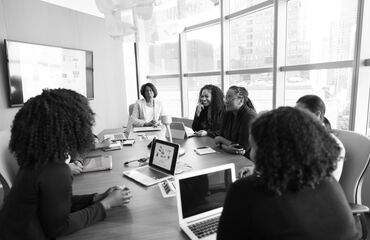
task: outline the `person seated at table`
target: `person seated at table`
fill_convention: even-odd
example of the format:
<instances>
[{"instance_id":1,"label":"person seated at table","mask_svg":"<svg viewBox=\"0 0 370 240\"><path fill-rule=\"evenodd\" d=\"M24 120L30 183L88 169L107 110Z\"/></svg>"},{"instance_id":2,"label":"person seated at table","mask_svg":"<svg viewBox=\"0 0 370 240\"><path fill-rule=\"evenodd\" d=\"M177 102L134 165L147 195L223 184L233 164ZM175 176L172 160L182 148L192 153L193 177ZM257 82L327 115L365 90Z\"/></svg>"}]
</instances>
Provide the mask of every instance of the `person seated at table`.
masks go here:
<instances>
[{"instance_id":1,"label":"person seated at table","mask_svg":"<svg viewBox=\"0 0 370 240\"><path fill-rule=\"evenodd\" d=\"M221 148L228 153L244 155L247 157L249 156L250 145L248 140L249 132L249 126L251 122L257 115L256 111L252 102L248 96L248 91L244 87L232 86L228 89L225 99L226 112L225 112L221 129L220 136L215 137L215 143Z\"/></svg>"},{"instance_id":2,"label":"person seated at table","mask_svg":"<svg viewBox=\"0 0 370 240\"><path fill-rule=\"evenodd\" d=\"M329 121L325 116L326 108L324 101L319 97L315 95L305 95L298 99L296 103L296 107L302 109L307 110L315 115L322 123L331 134L331 135L335 140L339 146L340 148L340 152L337 159L338 159L337 165L336 169L335 169L332 174L338 182L342 173L344 160L345 156L345 149L343 144L331 131L331 125Z\"/></svg>"},{"instance_id":3,"label":"person seated at table","mask_svg":"<svg viewBox=\"0 0 370 240\"><path fill-rule=\"evenodd\" d=\"M192 125L192 129L196 132L194 132L195 136L207 136L214 137L219 135L221 127L223 114L225 109L224 99L224 95L222 91L219 87L212 85L206 85L201 88L194 118Z\"/></svg>"},{"instance_id":4,"label":"person seated at table","mask_svg":"<svg viewBox=\"0 0 370 240\"><path fill-rule=\"evenodd\" d=\"M73 158L90 150L93 145L94 137L92 131L92 127L94 123L94 114L89 106L87 99L74 91L65 89L56 89L52 90L45 90L39 95L28 100L17 113L13 121L9 149L13 152L20 167L0 214L0 238L5 240L10 239L54 239L59 236L66 235L88 226L106 217L106 211L112 207L126 205L130 200L132 196L129 189L116 186L110 188L102 194L72 195L72 177L70 169L65 161L69 157Z\"/></svg>"},{"instance_id":5,"label":"person seated at table","mask_svg":"<svg viewBox=\"0 0 370 240\"><path fill-rule=\"evenodd\" d=\"M335 141L317 119L305 111L290 107L281 107L261 115L252 123L250 137L251 150L250 157L255 163L255 170L253 175L241 179L233 183L226 197L218 229L217 239L282 239L286 240L337 239L353 240L361 238L357 228L347 200L341 187L331 174L335 167L339 149Z\"/></svg>"},{"instance_id":6,"label":"person seated at table","mask_svg":"<svg viewBox=\"0 0 370 240\"><path fill-rule=\"evenodd\" d=\"M160 124L159 120L161 115L163 115L163 108L162 104L159 100L155 99L158 94L156 87L151 83L146 83L141 86L140 92L144 99L140 99L136 101L133 110L131 117L132 121L132 125L136 127L151 126L157 126Z\"/></svg>"}]
</instances>

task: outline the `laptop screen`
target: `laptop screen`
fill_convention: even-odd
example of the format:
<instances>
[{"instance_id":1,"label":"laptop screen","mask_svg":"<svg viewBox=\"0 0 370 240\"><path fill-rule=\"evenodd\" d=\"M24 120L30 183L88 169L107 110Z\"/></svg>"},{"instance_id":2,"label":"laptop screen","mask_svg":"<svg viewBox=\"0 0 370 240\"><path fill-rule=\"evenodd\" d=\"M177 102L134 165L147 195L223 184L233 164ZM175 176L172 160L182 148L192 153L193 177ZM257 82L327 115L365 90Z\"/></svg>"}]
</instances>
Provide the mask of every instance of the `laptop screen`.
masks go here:
<instances>
[{"instance_id":1,"label":"laptop screen","mask_svg":"<svg viewBox=\"0 0 370 240\"><path fill-rule=\"evenodd\" d=\"M154 139L152 144L150 157L149 164L152 167L157 168L165 172L173 175L175 170L177 158L178 156L179 145L175 143L172 143L164 141L158 139Z\"/></svg>"},{"instance_id":2,"label":"laptop screen","mask_svg":"<svg viewBox=\"0 0 370 240\"><path fill-rule=\"evenodd\" d=\"M205 212L222 207L228 190L232 182L232 175L230 167L229 169L222 169L222 170L205 174L182 179L179 180L180 192L181 199L182 213L183 218L187 218Z\"/></svg>"}]
</instances>

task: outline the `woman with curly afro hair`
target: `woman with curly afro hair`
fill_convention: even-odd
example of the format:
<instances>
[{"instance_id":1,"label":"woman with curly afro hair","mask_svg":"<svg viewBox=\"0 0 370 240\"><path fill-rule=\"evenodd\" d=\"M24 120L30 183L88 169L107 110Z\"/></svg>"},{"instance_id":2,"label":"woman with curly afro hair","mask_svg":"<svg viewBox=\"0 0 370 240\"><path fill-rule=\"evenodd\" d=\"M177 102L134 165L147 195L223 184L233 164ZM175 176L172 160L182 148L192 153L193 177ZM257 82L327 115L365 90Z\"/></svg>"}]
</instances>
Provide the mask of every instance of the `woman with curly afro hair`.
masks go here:
<instances>
[{"instance_id":1,"label":"woman with curly afro hair","mask_svg":"<svg viewBox=\"0 0 370 240\"><path fill-rule=\"evenodd\" d=\"M219 87L210 84L202 87L199 93L199 98L198 103L194 117L192 128L195 132L195 136L207 136L214 137L219 135L221 127L223 114L225 109L225 106L223 101L224 95L222 91Z\"/></svg>"},{"instance_id":2,"label":"woman with curly afro hair","mask_svg":"<svg viewBox=\"0 0 370 240\"><path fill-rule=\"evenodd\" d=\"M122 189L117 186L109 188L105 193L74 196L72 194L72 178L70 169L66 163L67 159L83 154L92 148L94 140L92 129L94 122L94 114L90 108L87 99L74 91L65 89L56 89L52 90L44 90L42 94L28 100L15 116L12 127L9 148L14 153L20 168L5 202L0 215L0 239L54 239L59 236L69 234L106 218L106 210L114 206L126 205L130 200L131 196L129 188Z\"/></svg>"},{"instance_id":3,"label":"woman with curly afro hair","mask_svg":"<svg viewBox=\"0 0 370 240\"><path fill-rule=\"evenodd\" d=\"M219 226L217 239L282 239L286 240L339 239L347 240L358 239L360 236L345 196L338 182L332 177L331 173L336 165L339 148L335 141L326 130L320 121L311 114L305 111L290 107L282 107L263 114L252 123L250 135L251 151L250 155L255 164L255 170L253 175L241 179L232 184L226 198Z\"/></svg>"}]
</instances>

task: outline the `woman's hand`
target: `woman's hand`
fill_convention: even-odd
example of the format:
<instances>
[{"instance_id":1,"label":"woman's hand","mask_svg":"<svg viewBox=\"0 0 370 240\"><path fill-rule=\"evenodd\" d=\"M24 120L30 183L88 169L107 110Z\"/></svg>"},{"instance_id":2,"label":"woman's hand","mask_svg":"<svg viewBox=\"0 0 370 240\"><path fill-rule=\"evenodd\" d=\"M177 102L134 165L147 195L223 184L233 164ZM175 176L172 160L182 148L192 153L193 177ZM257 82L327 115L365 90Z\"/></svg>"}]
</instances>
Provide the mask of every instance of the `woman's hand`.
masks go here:
<instances>
[{"instance_id":1,"label":"woman's hand","mask_svg":"<svg viewBox=\"0 0 370 240\"><path fill-rule=\"evenodd\" d=\"M196 113L199 118L201 112L204 108L204 105L200 103L197 104Z\"/></svg>"},{"instance_id":2,"label":"woman's hand","mask_svg":"<svg viewBox=\"0 0 370 240\"><path fill-rule=\"evenodd\" d=\"M121 190L124 188L120 186L114 186L109 188L103 193L99 194L95 194L94 199L93 197L93 202L97 202L102 200L107 197L110 193L116 190Z\"/></svg>"},{"instance_id":3,"label":"woman's hand","mask_svg":"<svg viewBox=\"0 0 370 240\"><path fill-rule=\"evenodd\" d=\"M246 151L242 148L238 145L240 144L232 144L228 145L222 144L222 150L223 148L226 152L239 155L244 155Z\"/></svg>"},{"instance_id":4,"label":"woman's hand","mask_svg":"<svg viewBox=\"0 0 370 240\"><path fill-rule=\"evenodd\" d=\"M199 131L194 132L195 136L202 137L203 136L207 136L207 131L203 130L199 130Z\"/></svg>"},{"instance_id":5,"label":"woman's hand","mask_svg":"<svg viewBox=\"0 0 370 240\"><path fill-rule=\"evenodd\" d=\"M249 167L244 167L239 170L238 174L239 178L242 178L252 175L254 171L254 166L247 166Z\"/></svg>"},{"instance_id":6,"label":"woman's hand","mask_svg":"<svg viewBox=\"0 0 370 240\"><path fill-rule=\"evenodd\" d=\"M68 164L71 171L73 175L78 175L82 172L83 168L83 167L80 161L76 161L72 162Z\"/></svg>"},{"instance_id":7,"label":"woman's hand","mask_svg":"<svg viewBox=\"0 0 370 240\"><path fill-rule=\"evenodd\" d=\"M155 127L160 125L160 122L158 121L152 120L149 122L144 123L144 126L154 126Z\"/></svg>"},{"instance_id":8,"label":"woman's hand","mask_svg":"<svg viewBox=\"0 0 370 240\"><path fill-rule=\"evenodd\" d=\"M129 203L132 197L131 191L126 187L122 188L124 189L116 189L110 192L104 199L100 201L103 206L105 210L107 210L113 207L122 206L123 206Z\"/></svg>"}]
</instances>

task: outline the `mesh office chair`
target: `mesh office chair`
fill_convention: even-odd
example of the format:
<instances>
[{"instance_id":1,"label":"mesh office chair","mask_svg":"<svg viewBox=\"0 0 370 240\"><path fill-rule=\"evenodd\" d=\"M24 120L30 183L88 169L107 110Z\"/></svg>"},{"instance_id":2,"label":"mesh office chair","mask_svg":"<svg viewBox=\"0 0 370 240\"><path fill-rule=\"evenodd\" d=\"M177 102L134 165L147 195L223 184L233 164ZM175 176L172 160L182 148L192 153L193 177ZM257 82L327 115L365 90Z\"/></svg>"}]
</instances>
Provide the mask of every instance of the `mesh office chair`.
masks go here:
<instances>
[{"instance_id":1,"label":"mesh office chair","mask_svg":"<svg viewBox=\"0 0 370 240\"><path fill-rule=\"evenodd\" d=\"M348 200L351 206L351 209L354 216L359 218L361 223L362 231L363 232L362 239L367 239L367 231L366 220L364 214L365 212L369 212L369 207L362 205L361 197L362 191L362 187L364 176L369 164L370 152L370 139L363 135L351 131L339 130L333 130L335 135L340 139L344 146L346 150L346 154L344 163L343 170L341 177L339 181Z\"/></svg>"},{"instance_id":2,"label":"mesh office chair","mask_svg":"<svg viewBox=\"0 0 370 240\"><path fill-rule=\"evenodd\" d=\"M8 148L8 146L10 138L10 130L4 130L0 131L0 182L3 187L4 195L4 201L7 196L11 187L17 172L19 168L17 163L14 158L14 157L10 152ZM0 199L0 207L2 202Z\"/></svg>"}]
</instances>

